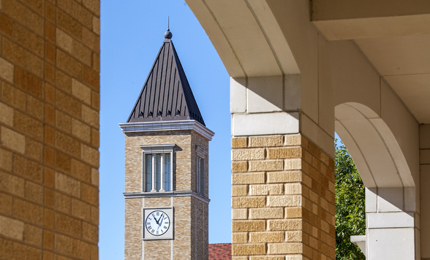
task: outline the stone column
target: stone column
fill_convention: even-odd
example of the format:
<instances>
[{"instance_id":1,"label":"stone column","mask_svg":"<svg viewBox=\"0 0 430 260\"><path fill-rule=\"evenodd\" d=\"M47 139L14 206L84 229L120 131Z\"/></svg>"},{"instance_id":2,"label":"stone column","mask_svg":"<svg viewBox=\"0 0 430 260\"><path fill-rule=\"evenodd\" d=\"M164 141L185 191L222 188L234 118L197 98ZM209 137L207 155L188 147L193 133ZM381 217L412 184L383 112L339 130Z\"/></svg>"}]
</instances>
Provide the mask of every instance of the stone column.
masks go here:
<instances>
[{"instance_id":1,"label":"stone column","mask_svg":"<svg viewBox=\"0 0 430 260\"><path fill-rule=\"evenodd\" d=\"M242 79L232 79L232 167L232 255L234 260L268 260L335 259L335 225L334 168L333 137L325 132L320 126L310 119L300 107L300 74L283 77L266 77Z\"/></svg>"},{"instance_id":2,"label":"stone column","mask_svg":"<svg viewBox=\"0 0 430 260\"><path fill-rule=\"evenodd\" d=\"M421 248L418 247L417 251L421 253L421 260L429 260L430 258L430 194L430 189L427 187L430 187L430 124L420 126L420 195L421 204L417 207L420 211L421 214L420 219L420 236Z\"/></svg>"}]
</instances>

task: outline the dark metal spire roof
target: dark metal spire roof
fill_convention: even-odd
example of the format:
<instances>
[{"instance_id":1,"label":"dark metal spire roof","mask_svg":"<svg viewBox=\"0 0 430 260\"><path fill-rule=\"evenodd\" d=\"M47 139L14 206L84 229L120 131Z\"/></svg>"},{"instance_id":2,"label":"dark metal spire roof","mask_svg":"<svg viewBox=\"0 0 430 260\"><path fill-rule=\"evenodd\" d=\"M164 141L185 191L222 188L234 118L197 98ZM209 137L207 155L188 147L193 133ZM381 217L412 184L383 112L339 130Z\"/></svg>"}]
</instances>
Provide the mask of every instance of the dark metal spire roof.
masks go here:
<instances>
[{"instance_id":1,"label":"dark metal spire roof","mask_svg":"<svg viewBox=\"0 0 430 260\"><path fill-rule=\"evenodd\" d=\"M179 59L175 49L173 43L170 39L172 35L169 30L165 35L165 39L137 100L127 122L140 122L161 121L184 120L193 119L204 125L205 124Z\"/></svg>"}]
</instances>

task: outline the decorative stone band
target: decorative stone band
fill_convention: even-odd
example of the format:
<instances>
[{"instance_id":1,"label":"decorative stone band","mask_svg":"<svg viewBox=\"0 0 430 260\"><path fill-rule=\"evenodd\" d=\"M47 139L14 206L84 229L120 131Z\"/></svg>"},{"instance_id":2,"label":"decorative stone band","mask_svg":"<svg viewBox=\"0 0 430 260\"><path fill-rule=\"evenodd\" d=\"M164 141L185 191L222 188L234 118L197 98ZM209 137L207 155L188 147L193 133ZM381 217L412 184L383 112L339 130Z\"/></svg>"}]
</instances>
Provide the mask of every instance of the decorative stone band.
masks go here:
<instances>
[{"instance_id":1,"label":"decorative stone band","mask_svg":"<svg viewBox=\"0 0 430 260\"><path fill-rule=\"evenodd\" d=\"M124 134L125 133L143 132L154 131L166 131L189 130L193 130L206 138L207 138L210 142L215 133L207 128L205 126L194 120L183 120L179 121L169 121L147 122L143 122L123 123L119 124Z\"/></svg>"},{"instance_id":2,"label":"decorative stone band","mask_svg":"<svg viewBox=\"0 0 430 260\"><path fill-rule=\"evenodd\" d=\"M182 191L161 192L127 192L123 193L125 199L142 198L164 197L181 197L190 196L200 200L208 204L210 201L210 199L205 197L190 190L184 190Z\"/></svg>"}]
</instances>

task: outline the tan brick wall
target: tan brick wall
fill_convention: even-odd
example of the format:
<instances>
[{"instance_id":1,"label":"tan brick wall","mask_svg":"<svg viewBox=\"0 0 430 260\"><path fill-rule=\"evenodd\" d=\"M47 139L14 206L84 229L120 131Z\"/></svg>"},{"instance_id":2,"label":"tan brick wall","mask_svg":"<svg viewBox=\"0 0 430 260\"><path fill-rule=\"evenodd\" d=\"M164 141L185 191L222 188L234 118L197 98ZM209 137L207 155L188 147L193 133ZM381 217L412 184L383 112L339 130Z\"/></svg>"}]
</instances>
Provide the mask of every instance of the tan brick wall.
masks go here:
<instances>
[{"instance_id":1,"label":"tan brick wall","mask_svg":"<svg viewBox=\"0 0 430 260\"><path fill-rule=\"evenodd\" d=\"M164 132L151 132L135 134L127 134L125 138L125 192L142 192L142 150L139 145L166 144L175 144L181 149L175 152L175 156L176 168L174 176L174 190L191 190L191 180L190 169L192 169L192 164L191 160L192 156L192 146L191 135L189 131L168 131Z\"/></svg>"},{"instance_id":2,"label":"tan brick wall","mask_svg":"<svg viewBox=\"0 0 430 260\"><path fill-rule=\"evenodd\" d=\"M0 0L0 259L98 259L99 186L99 128L100 88L99 84L100 30L100 0L64 0L60 1L50 0Z\"/></svg>"},{"instance_id":3,"label":"tan brick wall","mask_svg":"<svg viewBox=\"0 0 430 260\"><path fill-rule=\"evenodd\" d=\"M171 259L171 251L173 251L173 259L192 259L196 260L207 259L208 255L208 205L197 199L189 196L185 197L167 197L136 199L126 199L125 222L125 245L126 259L140 259L143 252L145 259ZM175 144L180 148L175 153L175 159L176 173L174 178L175 190L196 190L196 144L208 152L208 140L193 131L167 131L163 132L154 132L127 134L125 138L125 192L142 192L142 150L139 145L164 144ZM174 223L175 227L174 234L174 240L145 241L142 249L143 227L143 208L166 207L174 206ZM206 167L205 172L208 183L208 160L205 160ZM206 188L206 197L209 192Z\"/></svg>"},{"instance_id":4,"label":"tan brick wall","mask_svg":"<svg viewBox=\"0 0 430 260\"><path fill-rule=\"evenodd\" d=\"M233 233L232 242L232 254L234 260L262 260L335 259L335 239L334 216L335 212L334 199L334 161L316 146L301 135L280 135L276 136L248 137L232 138L232 197L232 229Z\"/></svg>"}]
</instances>

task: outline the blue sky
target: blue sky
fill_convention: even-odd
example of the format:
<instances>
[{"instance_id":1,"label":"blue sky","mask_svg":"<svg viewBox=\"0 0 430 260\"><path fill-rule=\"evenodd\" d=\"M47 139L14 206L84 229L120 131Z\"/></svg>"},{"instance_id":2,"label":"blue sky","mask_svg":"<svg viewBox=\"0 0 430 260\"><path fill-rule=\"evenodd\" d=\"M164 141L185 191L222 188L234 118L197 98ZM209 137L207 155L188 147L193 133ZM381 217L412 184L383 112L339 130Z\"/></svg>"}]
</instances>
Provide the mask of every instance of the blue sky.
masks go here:
<instances>
[{"instance_id":1,"label":"blue sky","mask_svg":"<svg viewBox=\"0 0 430 260\"><path fill-rule=\"evenodd\" d=\"M231 242L231 196L230 137L229 86L229 76L209 39L190 9L184 1L172 0L159 0L155 1L129 0L121 4L116 1L102 1L101 10L101 128L100 132L101 136L100 199L100 259L123 259L124 243L124 199L122 194L124 190L124 136L117 124L125 122L135 102L164 39L163 35L167 28L167 17L170 16L170 28L173 34L172 38L207 127L216 133L210 144L210 171L209 243Z\"/></svg>"}]
</instances>

